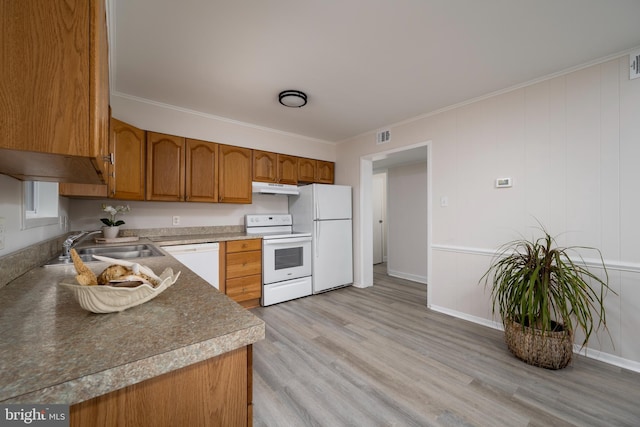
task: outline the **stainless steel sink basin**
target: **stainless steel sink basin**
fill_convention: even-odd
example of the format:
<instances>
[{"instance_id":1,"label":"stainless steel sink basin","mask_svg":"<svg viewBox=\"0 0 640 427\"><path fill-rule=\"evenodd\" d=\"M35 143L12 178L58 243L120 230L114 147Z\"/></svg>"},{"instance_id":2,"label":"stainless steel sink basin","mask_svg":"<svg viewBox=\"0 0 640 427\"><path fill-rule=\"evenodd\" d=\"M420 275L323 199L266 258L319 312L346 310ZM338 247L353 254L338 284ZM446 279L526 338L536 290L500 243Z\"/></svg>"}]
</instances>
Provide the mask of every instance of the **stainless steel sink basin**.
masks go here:
<instances>
[{"instance_id":1,"label":"stainless steel sink basin","mask_svg":"<svg viewBox=\"0 0 640 427\"><path fill-rule=\"evenodd\" d=\"M83 262L100 262L92 257L96 255L119 259L130 259L151 257L158 256L164 256L164 254L154 246L149 244L131 244L120 246L97 246L80 248L76 250ZM45 264L44 267L59 265L66 265L74 263L69 259L64 259L54 258Z\"/></svg>"}]
</instances>

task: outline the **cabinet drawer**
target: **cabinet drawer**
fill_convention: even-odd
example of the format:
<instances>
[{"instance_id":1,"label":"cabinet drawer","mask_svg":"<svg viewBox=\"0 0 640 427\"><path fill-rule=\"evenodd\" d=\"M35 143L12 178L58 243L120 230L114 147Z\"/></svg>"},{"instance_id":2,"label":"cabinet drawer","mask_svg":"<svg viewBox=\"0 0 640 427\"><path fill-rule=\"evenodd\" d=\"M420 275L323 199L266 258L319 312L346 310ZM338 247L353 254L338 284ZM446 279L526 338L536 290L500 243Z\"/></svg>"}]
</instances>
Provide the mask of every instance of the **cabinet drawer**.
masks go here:
<instances>
[{"instance_id":1,"label":"cabinet drawer","mask_svg":"<svg viewBox=\"0 0 640 427\"><path fill-rule=\"evenodd\" d=\"M262 285L261 274L231 279L226 280L226 295L238 302L261 298Z\"/></svg>"},{"instance_id":2,"label":"cabinet drawer","mask_svg":"<svg viewBox=\"0 0 640 427\"><path fill-rule=\"evenodd\" d=\"M242 252L227 254L226 259L226 277L230 279L245 276L253 275L262 273L262 255L261 251L251 251L249 252Z\"/></svg>"},{"instance_id":3,"label":"cabinet drawer","mask_svg":"<svg viewBox=\"0 0 640 427\"><path fill-rule=\"evenodd\" d=\"M226 242L227 252L228 253L247 251L254 251L262 249L262 243L261 239L251 239L249 240L238 240L230 241Z\"/></svg>"}]
</instances>

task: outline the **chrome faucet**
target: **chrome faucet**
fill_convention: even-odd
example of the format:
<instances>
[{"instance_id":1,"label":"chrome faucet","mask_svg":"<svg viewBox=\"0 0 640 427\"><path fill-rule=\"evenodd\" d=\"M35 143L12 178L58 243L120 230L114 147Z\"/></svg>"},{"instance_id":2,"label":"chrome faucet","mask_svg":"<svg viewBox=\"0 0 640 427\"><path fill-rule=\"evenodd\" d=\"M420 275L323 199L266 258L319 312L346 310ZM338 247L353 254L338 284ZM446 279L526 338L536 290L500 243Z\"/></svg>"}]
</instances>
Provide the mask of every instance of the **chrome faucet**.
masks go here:
<instances>
[{"instance_id":1,"label":"chrome faucet","mask_svg":"<svg viewBox=\"0 0 640 427\"><path fill-rule=\"evenodd\" d=\"M89 236L101 232L101 230L96 230L94 231L83 231L77 234L71 235L63 242L61 255L57 258L60 260L70 260L70 250L82 241L83 241Z\"/></svg>"}]
</instances>

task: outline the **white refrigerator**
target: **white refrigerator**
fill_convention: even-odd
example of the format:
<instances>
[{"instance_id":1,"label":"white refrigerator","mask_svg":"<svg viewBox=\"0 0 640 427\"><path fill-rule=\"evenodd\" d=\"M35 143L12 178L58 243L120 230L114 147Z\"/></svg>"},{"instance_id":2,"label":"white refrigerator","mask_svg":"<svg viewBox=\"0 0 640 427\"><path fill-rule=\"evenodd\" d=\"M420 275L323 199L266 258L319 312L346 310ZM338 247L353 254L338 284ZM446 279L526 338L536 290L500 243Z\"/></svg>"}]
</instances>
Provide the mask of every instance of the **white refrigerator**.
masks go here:
<instances>
[{"instance_id":1,"label":"white refrigerator","mask_svg":"<svg viewBox=\"0 0 640 427\"><path fill-rule=\"evenodd\" d=\"M353 283L352 224L352 191L351 186L318 184L312 184L299 187L300 193L296 196L289 196L289 211L293 219L293 232L312 232L312 281L314 294Z\"/></svg>"}]
</instances>

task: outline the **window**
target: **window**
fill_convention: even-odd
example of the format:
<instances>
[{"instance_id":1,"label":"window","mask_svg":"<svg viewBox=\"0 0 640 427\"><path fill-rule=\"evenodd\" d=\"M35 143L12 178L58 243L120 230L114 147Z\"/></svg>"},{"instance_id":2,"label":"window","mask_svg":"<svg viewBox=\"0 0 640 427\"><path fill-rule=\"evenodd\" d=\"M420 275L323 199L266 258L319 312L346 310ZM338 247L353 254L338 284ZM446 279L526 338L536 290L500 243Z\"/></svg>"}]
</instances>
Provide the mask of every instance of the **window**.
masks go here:
<instances>
[{"instance_id":1,"label":"window","mask_svg":"<svg viewBox=\"0 0 640 427\"><path fill-rule=\"evenodd\" d=\"M42 226L58 224L58 183L53 182L25 181L23 191L23 229L27 229Z\"/></svg>"}]
</instances>

